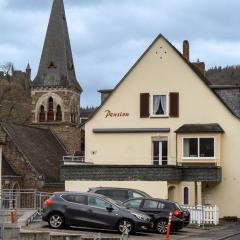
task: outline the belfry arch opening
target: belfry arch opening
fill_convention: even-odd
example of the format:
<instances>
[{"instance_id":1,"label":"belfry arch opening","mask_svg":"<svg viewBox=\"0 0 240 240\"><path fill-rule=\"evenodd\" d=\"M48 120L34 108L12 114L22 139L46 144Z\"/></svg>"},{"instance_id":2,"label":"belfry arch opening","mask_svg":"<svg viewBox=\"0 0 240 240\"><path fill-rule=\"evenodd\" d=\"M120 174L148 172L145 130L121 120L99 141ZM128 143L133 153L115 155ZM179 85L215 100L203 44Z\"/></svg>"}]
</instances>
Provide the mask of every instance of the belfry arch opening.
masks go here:
<instances>
[{"instance_id":1,"label":"belfry arch opening","mask_svg":"<svg viewBox=\"0 0 240 240\"><path fill-rule=\"evenodd\" d=\"M45 109L43 105L40 106L39 118L39 122L45 122Z\"/></svg>"},{"instance_id":2,"label":"belfry arch opening","mask_svg":"<svg viewBox=\"0 0 240 240\"><path fill-rule=\"evenodd\" d=\"M56 121L62 121L62 113L61 106L59 105L57 105L56 116Z\"/></svg>"},{"instance_id":3,"label":"belfry arch opening","mask_svg":"<svg viewBox=\"0 0 240 240\"><path fill-rule=\"evenodd\" d=\"M51 96L48 100L48 107L47 120L50 121L54 121L54 117L53 104L53 99Z\"/></svg>"}]
</instances>

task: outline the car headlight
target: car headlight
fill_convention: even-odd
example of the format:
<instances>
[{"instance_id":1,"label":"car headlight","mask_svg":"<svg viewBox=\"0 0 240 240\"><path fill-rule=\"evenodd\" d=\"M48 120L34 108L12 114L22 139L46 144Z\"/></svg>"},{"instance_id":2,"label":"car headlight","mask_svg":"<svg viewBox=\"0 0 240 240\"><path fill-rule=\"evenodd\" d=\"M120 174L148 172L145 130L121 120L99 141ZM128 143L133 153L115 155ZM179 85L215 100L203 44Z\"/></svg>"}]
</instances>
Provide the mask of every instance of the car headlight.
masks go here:
<instances>
[{"instance_id":1,"label":"car headlight","mask_svg":"<svg viewBox=\"0 0 240 240\"><path fill-rule=\"evenodd\" d=\"M130 213L140 220L146 221L149 222L150 220L150 218L144 215L143 215L136 213L132 213L134 212Z\"/></svg>"}]
</instances>

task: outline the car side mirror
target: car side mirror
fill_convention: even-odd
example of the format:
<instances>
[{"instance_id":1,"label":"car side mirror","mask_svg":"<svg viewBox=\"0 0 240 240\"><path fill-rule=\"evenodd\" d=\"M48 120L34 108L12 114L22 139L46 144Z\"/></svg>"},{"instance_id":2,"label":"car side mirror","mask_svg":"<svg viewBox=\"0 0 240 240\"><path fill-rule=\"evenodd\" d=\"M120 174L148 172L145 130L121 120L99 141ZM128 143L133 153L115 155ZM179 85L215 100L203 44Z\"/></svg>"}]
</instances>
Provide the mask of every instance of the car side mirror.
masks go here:
<instances>
[{"instance_id":1,"label":"car side mirror","mask_svg":"<svg viewBox=\"0 0 240 240\"><path fill-rule=\"evenodd\" d=\"M111 204L106 207L107 211L112 212L114 209Z\"/></svg>"}]
</instances>

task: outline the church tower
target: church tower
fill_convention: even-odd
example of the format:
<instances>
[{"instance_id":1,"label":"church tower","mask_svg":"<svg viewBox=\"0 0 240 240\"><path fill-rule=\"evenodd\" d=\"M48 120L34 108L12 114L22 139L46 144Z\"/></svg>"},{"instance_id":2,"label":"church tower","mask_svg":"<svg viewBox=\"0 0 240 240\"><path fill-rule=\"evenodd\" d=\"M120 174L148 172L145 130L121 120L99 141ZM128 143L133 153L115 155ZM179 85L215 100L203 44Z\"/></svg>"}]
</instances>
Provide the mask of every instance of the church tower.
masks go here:
<instances>
[{"instance_id":1,"label":"church tower","mask_svg":"<svg viewBox=\"0 0 240 240\"><path fill-rule=\"evenodd\" d=\"M70 153L81 151L78 146L73 146L75 143L69 143L73 137L76 133L76 129L79 123L80 117L80 97L82 89L77 80L76 77L70 42L63 0L53 0L53 4L49 22L37 75L34 80L32 86L32 104L33 108L32 113L32 124L44 127L50 127L62 141ZM72 141L79 141L80 138Z\"/></svg>"}]
</instances>

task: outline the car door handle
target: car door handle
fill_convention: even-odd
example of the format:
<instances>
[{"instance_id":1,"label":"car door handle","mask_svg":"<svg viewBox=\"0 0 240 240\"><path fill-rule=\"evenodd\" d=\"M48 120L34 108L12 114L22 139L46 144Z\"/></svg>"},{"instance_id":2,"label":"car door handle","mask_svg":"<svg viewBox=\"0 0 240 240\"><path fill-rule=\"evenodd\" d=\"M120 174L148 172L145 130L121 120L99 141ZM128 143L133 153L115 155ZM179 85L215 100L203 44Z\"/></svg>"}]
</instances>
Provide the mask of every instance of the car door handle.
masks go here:
<instances>
[{"instance_id":1,"label":"car door handle","mask_svg":"<svg viewBox=\"0 0 240 240\"><path fill-rule=\"evenodd\" d=\"M90 213L92 213L94 211L91 209L86 210Z\"/></svg>"}]
</instances>

